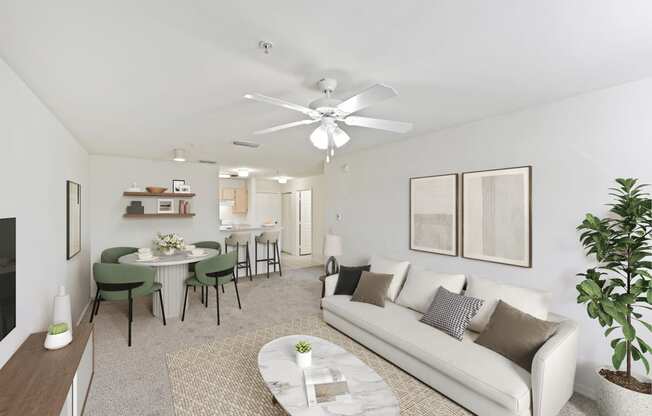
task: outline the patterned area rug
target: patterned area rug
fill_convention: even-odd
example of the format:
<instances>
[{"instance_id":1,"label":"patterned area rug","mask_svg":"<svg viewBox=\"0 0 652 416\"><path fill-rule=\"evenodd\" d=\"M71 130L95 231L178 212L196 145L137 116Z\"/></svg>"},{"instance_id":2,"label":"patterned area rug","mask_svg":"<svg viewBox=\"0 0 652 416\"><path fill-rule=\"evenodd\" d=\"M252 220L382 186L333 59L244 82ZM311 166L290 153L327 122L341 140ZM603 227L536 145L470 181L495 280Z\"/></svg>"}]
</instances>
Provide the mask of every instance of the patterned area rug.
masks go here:
<instances>
[{"instance_id":1,"label":"patterned area rug","mask_svg":"<svg viewBox=\"0 0 652 416\"><path fill-rule=\"evenodd\" d=\"M420 382L392 364L327 325L319 317L311 317L231 337L222 341L197 346L167 354L168 370L176 416L203 415L242 416L281 416L286 413L278 406L272 403L271 396L258 371L257 356L261 347L275 338L295 334L313 335L331 341L352 353L376 371L393 390L400 403L401 415L414 416L454 416L471 414L434 390Z\"/></svg>"}]
</instances>

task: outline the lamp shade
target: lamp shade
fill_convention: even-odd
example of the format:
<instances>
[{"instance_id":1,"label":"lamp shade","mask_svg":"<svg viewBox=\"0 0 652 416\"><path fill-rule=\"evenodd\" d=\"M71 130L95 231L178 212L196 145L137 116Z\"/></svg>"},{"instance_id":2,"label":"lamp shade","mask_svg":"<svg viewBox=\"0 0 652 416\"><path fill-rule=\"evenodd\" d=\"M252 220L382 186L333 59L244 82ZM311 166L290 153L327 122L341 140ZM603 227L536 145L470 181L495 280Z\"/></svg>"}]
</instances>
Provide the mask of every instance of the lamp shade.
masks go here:
<instances>
[{"instance_id":1,"label":"lamp shade","mask_svg":"<svg viewBox=\"0 0 652 416\"><path fill-rule=\"evenodd\" d=\"M327 234L325 237L324 242L323 255L327 257L335 256L339 256L343 254L342 245L342 241L341 237L333 234Z\"/></svg>"}]
</instances>

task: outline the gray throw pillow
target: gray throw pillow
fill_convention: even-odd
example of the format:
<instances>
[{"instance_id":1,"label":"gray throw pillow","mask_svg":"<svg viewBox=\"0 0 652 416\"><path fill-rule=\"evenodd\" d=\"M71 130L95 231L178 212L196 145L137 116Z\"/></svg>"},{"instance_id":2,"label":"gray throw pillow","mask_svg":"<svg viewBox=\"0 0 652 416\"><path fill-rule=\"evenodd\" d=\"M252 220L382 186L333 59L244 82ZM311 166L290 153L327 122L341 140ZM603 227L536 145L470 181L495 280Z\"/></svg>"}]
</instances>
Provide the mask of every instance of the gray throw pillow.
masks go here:
<instances>
[{"instance_id":1,"label":"gray throw pillow","mask_svg":"<svg viewBox=\"0 0 652 416\"><path fill-rule=\"evenodd\" d=\"M502 301L499 301L486 328L480 335L475 342L500 354L527 370L531 371L532 362L537 351L556 331L560 324L539 319L517 309Z\"/></svg>"},{"instance_id":2,"label":"gray throw pillow","mask_svg":"<svg viewBox=\"0 0 652 416\"><path fill-rule=\"evenodd\" d=\"M470 322L483 304L483 300L453 293L440 286L426 313L420 321L443 331L458 340L462 340L464 333Z\"/></svg>"},{"instance_id":3,"label":"gray throw pillow","mask_svg":"<svg viewBox=\"0 0 652 416\"><path fill-rule=\"evenodd\" d=\"M368 303L382 307L384 307L388 288L393 278L393 274L382 274L363 271L355 291L352 296L351 301Z\"/></svg>"}]
</instances>

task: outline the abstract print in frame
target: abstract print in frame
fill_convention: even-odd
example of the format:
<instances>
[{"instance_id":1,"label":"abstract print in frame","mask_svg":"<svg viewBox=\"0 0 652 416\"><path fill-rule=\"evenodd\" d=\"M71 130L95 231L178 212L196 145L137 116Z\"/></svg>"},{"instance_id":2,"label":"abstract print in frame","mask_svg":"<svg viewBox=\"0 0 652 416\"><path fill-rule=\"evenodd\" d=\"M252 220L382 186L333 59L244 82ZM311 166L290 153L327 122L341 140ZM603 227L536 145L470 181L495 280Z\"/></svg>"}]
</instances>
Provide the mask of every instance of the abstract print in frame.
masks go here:
<instances>
[{"instance_id":1,"label":"abstract print in frame","mask_svg":"<svg viewBox=\"0 0 652 416\"><path fill-rule=\"evenodd\" d=\"M81 251L81 186L75 182L67 181L66 184L67 212L67 259L70 259Z\"/></svg>"},{"instance_id":2,"label":"abstract print in frame","mask_svg":"<svg viewBox=\"0 0 652 416\"><path fill-rule=\"evenodd\" d=\"M458 221L457 217L458 207L458 174L453 174L410 178L410 246L411 250L454 256L458 255L458 246L457 239Z\"/></svg>"},{"instance_id":3,"label":"abstract print in frame","mask_svg":"<svg viewBox=\"0 0 652 416\"><path fill-rule=\"evenodd\" d=\"M531 166L462 173L462 257L506 264L530 268L532 264L531 237Z\"/></svg>"}]
</instances>

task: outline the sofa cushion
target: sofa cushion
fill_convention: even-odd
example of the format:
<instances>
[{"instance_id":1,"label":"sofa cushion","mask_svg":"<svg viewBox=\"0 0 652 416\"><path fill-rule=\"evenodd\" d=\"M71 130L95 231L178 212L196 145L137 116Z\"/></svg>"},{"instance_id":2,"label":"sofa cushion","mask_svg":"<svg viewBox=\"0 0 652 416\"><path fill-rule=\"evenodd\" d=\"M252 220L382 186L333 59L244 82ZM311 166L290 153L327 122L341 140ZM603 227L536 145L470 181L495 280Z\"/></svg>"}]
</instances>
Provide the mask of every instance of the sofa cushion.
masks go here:
<instances>
[{"instance_id":1,"label":"sofa cushion","mask_svg":"<svg viewBox=\"0 0 652 416\"><path fill-rule=\"evenodd\" d=\"M346 320L412 356L440 372L465 385L470 389L490 399L513 412L520 413L530 408L530 374L519 366L498 354L473 342L476 334L467 332L461 342L440 331L420 322L422 314L387 301L384 309L364 303L349 302L350 296L340 295L323 298L322 304L324 309Z\"/></svg>"},{"instance_id":2,"label":"sofa cushion","mask_svg":"<svg viewBox=\"0 0 652 416\"><path fill-rule=\"evenodd\" d=\"M385 303L387 289L393 278L393 275L374 273L363 271L357 287L350 300L353 302L363 302L382 307L386 306Z\"/></svg>"},{"instance_id":3,"label":"sofa cushion","mask_svg":"<svg viewBox=\"0 0 652 416\"><path fill-rule=\"evenodd\" d=\"M466 279L464 274L447 274L437 273L429 270L417 269L411 268L409 273L396 301L397 304L425 314L433 300L440 286L453 293L460 294L463 290Z\"/></svg>"},{"instance_id":4,"label":"sofa cushion","mask_svg":"<svg viewBox=\"0 0 652 416\"><path fill-rule=\"evenodd\" d=\"M478 345L484 346L502 355L516 363L525 369L531 371L533 358L539 349L557 330L560 323L541 320L512 307L501 300L498 303L486 329L480 335L476 341Z\"/></svg>"},{"instance_id":5,"label":"sofa cushion","mask_svg":"<svg viewBox=\"0 0 652 416\"><path fill-rule=\"evenodd\" d=\"M397 261L374 255L370 261L371 266L370 271L374 273L391 274L394 276L387 292L387 298L394 302L396 299L405 279L409 265L409 262L405 261Z\"/></svg>"},{"instance_id":6,"label":"sofa cushion","mask_svg":"<svg viewBox=\"0 0 652 416\"><path fill-rule=\"evenodd\" d=\"M449 292L446 288L440 287L433 301L425 315L419 321L436 328L440 330L461 341L472 317L477 313L483 302L482 300Z\"/></svg>"},{"instance_id":7,"label":"sofa cushion","mask_svg":"<svg viewBox=\"0 0 652 416\"><path fill-rule=\"evenodd\" d=\"M356 266L352 267L346 266L340 266L339 271L339 275L334 294L341 295L351 295L354 293L359 281L361 275L363 271L370 271L370 265L365 266Z\"/></svg>"},{"instance_id":8,"label":"sofa cushion","mask_svg":"<svg viewBox=\"0 0 652 416\"><path fill-rule=\"evenodd\" d=\"M467 288L465 294L472 297L482 299L484 303L469 325L469 329L479 333L484 331L492 315L499 300L502 300L514 307L522 311L539 319L546 320L548 316L549 306L549 293L515 286L498 283L487 279L471 276L467 280Z\"/></svg>"}]
</instances>

